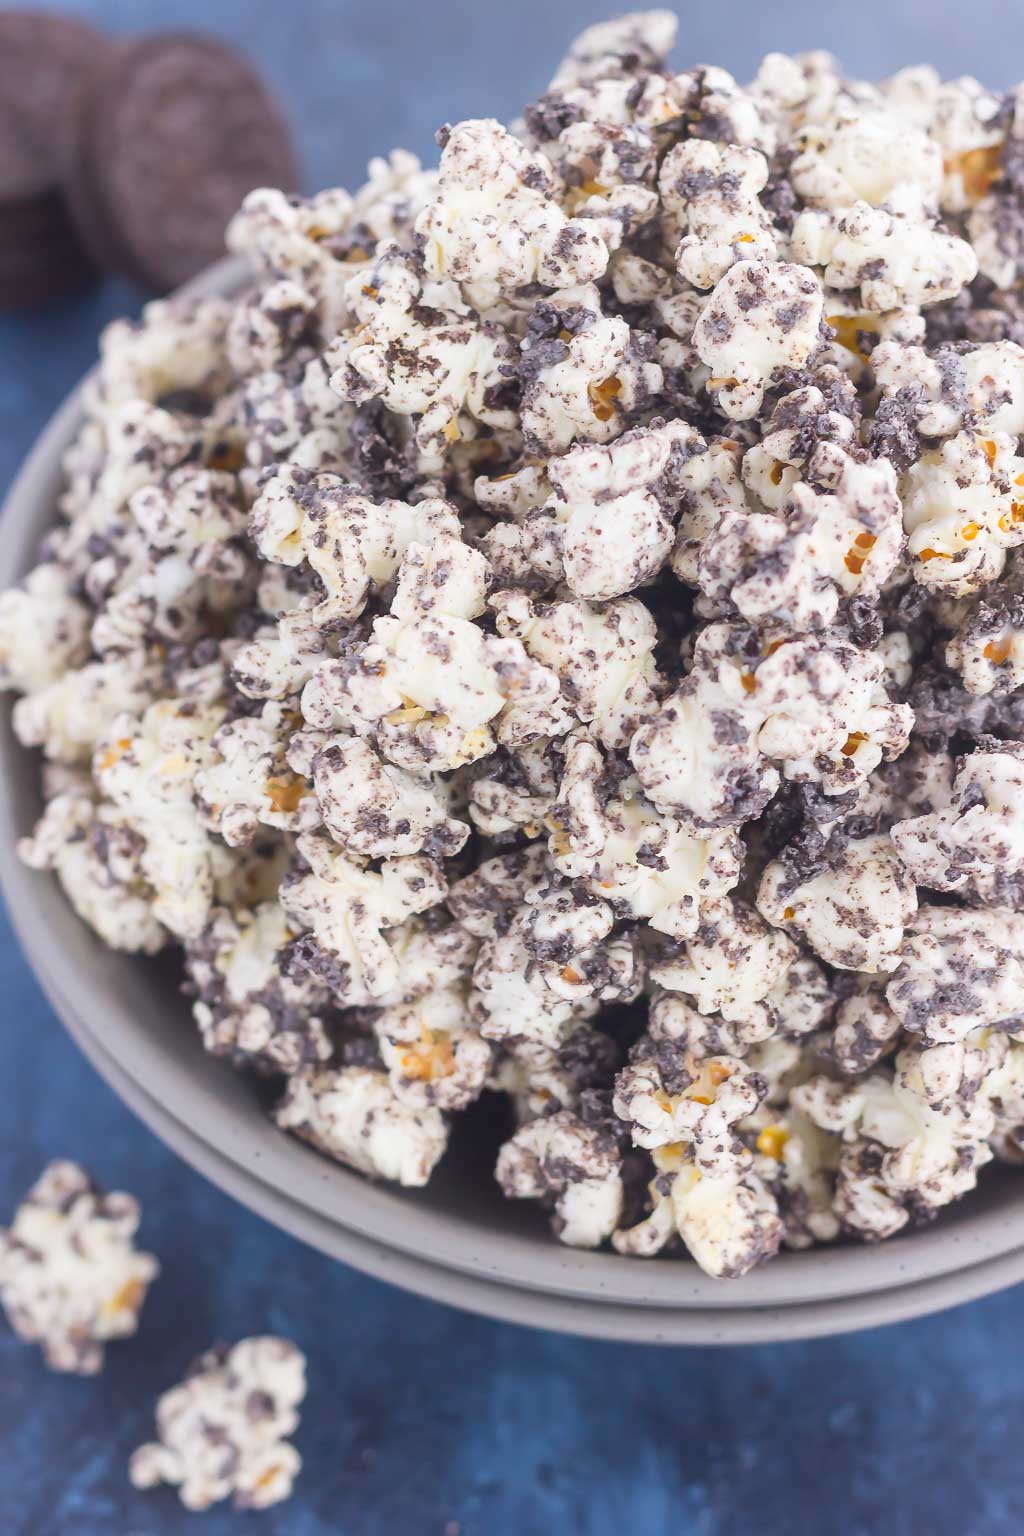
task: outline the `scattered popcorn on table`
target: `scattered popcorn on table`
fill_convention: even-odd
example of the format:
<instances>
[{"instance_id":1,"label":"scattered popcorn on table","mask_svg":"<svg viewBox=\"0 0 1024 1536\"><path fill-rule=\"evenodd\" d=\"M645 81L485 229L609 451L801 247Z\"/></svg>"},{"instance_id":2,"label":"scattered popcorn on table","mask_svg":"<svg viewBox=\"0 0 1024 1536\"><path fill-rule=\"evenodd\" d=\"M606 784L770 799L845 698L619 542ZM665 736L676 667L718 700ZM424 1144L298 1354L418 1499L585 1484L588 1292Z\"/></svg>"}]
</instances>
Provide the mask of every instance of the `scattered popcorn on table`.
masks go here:
<instances>
[{"instance_id":1,"label":"scattered popcorn on table","mask_svg":"<svg viewBox=\"0 0 1024 1536\"><path fill-rule=\"evenodd\" d=\"M166 300L107 330L53 527L21 587L0 595L0 683L13 692L16 736L44 756L44 813L19 848L111 948L147 954L178 945L203 1047L279 1083L275 1123L349 1169L412 1187L428 1182L464 1110L512 1115L495 1174L506 1196L538 1202L564 1242L640 1256L685 1249L712 1275L737 1276L786 1247L892 1235L968 1193L991 1158L1024 1165L1024 100L912 67L877 85L847 79L828 54L768 55L747 86L719 67L669 64L676 19L659 9L588 28L517 126L485 118L439 126L436 170L401 151L371 163L365 188L301 198L253 190L228 231L251 276L231 298ZM187 1472L190 1406L179 1452L141 1453L142 1476L181 1478L196 1502L230 1493L237 1462L210 1448L210 1475ZM270 1501L291 1477L286 1455L247 1470L241 1501Z\"/></svg>"},{"instance_id":2,"label":"scattered popcorn on table","mask_svg":"<svg viewBox=\"0 0 1024 1536\"><path fill-rule=\"evenodd\" d=\"M248 1338L230 1348L220 1345L198 1358L182 1382L161 1395L157 1402L156 1419L159 1440L139 1447L130 1458L129 1473L133 1486L145 1490L165 1483L177 1488L182 1505L197 1512L230 1497L236 1509L263 1509L288 1498L301 1467L301 1456L286 1438L299 1427L299 1407L305 1395L305 1357L286 1339L267 1336Z\"/></svg>"},{"instance_id":3,"label":"scattered popcorn on table","mask_svg":"<svg viewBox=\"0 0 1024 1536\"><path fill-rule=\"evenodd\" d=\"M135 1249L133 1241L141 1213L136 1199L121 1192L103 1193L81 1167L69 1161L52 1162L28 1193L8 1229L0 1230L0 1303L11 1326L22 1339L39 1344L50 1369L89 1375L102 1370L106 1342L135 1334L148 1287L160 1271L155 1257Z\"/></svg>"}]
</instances>

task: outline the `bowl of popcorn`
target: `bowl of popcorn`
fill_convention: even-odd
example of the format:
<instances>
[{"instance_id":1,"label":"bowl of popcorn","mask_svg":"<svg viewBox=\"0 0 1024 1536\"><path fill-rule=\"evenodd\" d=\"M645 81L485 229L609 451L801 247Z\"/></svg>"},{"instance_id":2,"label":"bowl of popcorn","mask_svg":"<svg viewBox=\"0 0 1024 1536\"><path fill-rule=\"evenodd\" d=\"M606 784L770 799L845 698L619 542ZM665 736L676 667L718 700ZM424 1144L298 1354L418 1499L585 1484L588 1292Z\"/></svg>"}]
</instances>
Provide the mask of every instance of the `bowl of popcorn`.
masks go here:
<instances>
[{"instance_id":1,"label":"bowl of popcorn","mask_svg":"<svg viewBox=\"0 0 1024 1536\"><path fill-rule=\"evenodd\" d=\"M496 1316L612 1337L697 1342L795 1337L913 1316L1024 1276L1024 823L1024 306L1024 100L913 68L875 85L846 79L828 55L768 56L746 87L722 69L669 66L675 18L658 10L589 29L515 132L490 119L443 127L436 171L401 151L375 162L359 193L251 193L228 229L232 261L104 335L99 365L52 422L7 501L0 571L0 676L16 700L3 720L2 885L26 949L60 1015L119 1093L187 1159L288 1231L396 1283Z\"/></svg>"}]
</instances>

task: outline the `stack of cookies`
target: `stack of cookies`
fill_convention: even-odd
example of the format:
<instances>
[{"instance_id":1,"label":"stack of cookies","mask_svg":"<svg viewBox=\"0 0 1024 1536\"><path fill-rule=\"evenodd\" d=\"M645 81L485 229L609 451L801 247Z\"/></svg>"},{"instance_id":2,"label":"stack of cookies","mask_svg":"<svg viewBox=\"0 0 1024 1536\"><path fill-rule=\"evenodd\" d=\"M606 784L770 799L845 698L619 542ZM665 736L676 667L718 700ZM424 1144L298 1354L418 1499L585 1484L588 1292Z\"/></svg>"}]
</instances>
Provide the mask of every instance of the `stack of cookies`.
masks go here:
<instances>
[{"instance_id":1,"label":"stack of cookies","mask_svg":"<svg viewBox=\"0 0 1024 1536\"><path fill-rule=\"evenodd\" d=\"M241 56L224 44L196 34L153 35L126 42L112 42L79 21L55 14L0 10L0 309L29 307L76 292L105 272L117 273L154 292L164 292L186 280L222 253L224 227L247 191L262 183L294 189L298 179L290 135L272 94Z\"/></svg>"}]
</instances>

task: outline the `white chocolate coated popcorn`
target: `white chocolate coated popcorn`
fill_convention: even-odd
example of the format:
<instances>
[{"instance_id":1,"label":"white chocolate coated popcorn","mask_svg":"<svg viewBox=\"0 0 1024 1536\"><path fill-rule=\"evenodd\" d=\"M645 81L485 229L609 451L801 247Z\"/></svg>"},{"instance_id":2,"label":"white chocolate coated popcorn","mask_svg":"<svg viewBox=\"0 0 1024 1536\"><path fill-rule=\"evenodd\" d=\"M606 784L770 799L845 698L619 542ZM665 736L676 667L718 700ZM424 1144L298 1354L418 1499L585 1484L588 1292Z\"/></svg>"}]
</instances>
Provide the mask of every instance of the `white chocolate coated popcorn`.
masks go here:
<instances>
[{"instance_id":1,"label":"white chocolate coated popcorn","mask_svg":"<svg viewBox=\"0 0 1024 1536\"><path fill-rule=\"evenodd\" d=\"M177 1488L181 1502L189 1511L199 1511L230 1497L236 1510L268 1508L289 1496L302 1459L287 1439L299 1426L298 1408L305 1395L305 1358L293 1343L270 1336L247 1338L230 1348L219 1346L200 1357L182 1382L159 1397L155 1411L159 1440L139 1446L130 1459L129 1474L134 1487L146 1490L164 1482Z\"/></svg>"},{"instance_id":2,"label":"white chocolate coated popcorn","mask_svg":"<svg viewBox=\"0 0 1024 1536\"><path fill-rule=\"evenodd\" d=\"M0 685L15 694L14 733L43 754L44 813L19 853L60 881L76 912L110 948L143 954L179 946L201 1047L277 1083L279 1127L361 1174L419 1186L430 1180L456 1116L510 1114L497 1172L505 1193L545 1205L563 1241L636 1255L685 1250L711 1274L735 1278L779 1249L901 1231L969 1191L991 1156L1024 1165L1024 765L1024 218L1024 97L914 67L878 84L850 78L829 54L767 55L750 84L685 55L670 65L676 18L658 10L596 24L573 44L547 90L511 127L483 114L439 129L439 166L400 151L372 161L361 190L252 191L228 232L250 275L230 297L165 300L108 329L37 567L0 600ZM251 1498L287 1485L287 1456ZM452 1158L475 1155L456 1123Z\"/></svg>"},{"instance_id":3,"label":"white chocolate coated popcorn","mask_svg":"<svg viewBox=\"0 0 1024 1536\"><path fill-rule=\"evenodd\" d=\"M103 1368L105 1343L135 1334L147 1289L160 1270L153 1256L136 1250L133 1241L140 1214L138 1202L129 1194L101 1192L82 1168L71 1162L52 1162L29 1191L8 1229L0 1230L0 1303L11 1326L23 1340L39 1344L50 1369L92 1375Z\"/></svg>"},{"instance_id":4,"label":"white chocolate coated popcorn","mask_svg":"<svg viewBox=\"0 0 1024 1536\"><path fill-rule=\"evenodd\" d=\"M365 1174L385 1178L409 1187L426 1184L447 1143L447 1128L439 1110L431 1106L420 1110L409 1107L397 1096L385 1073L360 1067L344 1067L339 1070L316 1067L290 1076L284 1097L274 1112L278 1125L291 1130L329 1156Z\"/></svg>"}]
</instances>

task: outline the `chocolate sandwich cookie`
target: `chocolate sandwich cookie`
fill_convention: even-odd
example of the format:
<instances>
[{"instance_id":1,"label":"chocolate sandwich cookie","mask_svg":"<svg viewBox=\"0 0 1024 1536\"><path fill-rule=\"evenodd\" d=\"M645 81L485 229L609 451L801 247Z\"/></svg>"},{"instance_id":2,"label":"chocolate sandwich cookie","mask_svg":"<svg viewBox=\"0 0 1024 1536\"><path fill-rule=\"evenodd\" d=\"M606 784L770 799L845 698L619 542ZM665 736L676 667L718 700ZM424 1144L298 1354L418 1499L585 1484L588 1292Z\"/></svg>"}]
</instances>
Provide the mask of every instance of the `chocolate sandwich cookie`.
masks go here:
<instances>
[{"instance_id":1,"label":"chocolate sandwich cookie","mask_svg":"<svg viewBox=\"0 0 1024 1536\"><path fill-rule=\"evenodd\" d=\"M225 227L247 192L260 185L294 187L298 178L290 136L271 93L244 59L229 47L201 36L167 33L116 46L89 79L78 98L67 184L73 212L82 237L99 263L161 293L187 280L223 253Z\"/></svg>"},{"instance_id":2,"label":"chocolate sandwich cookie","mask_svg":"<svg viewBox=\"0 0 1024 1536\"><path fill-rule=\"evenodd\" d=\"M66 128L82 74L93 71L108 47L100 35L84 24L63 17L39 13L2 11L0 15L0 307L7 308L37 303L80 288L95 277L95 266L86 254L69 217L60 187Z\"/></svg>"}]
</instances>

